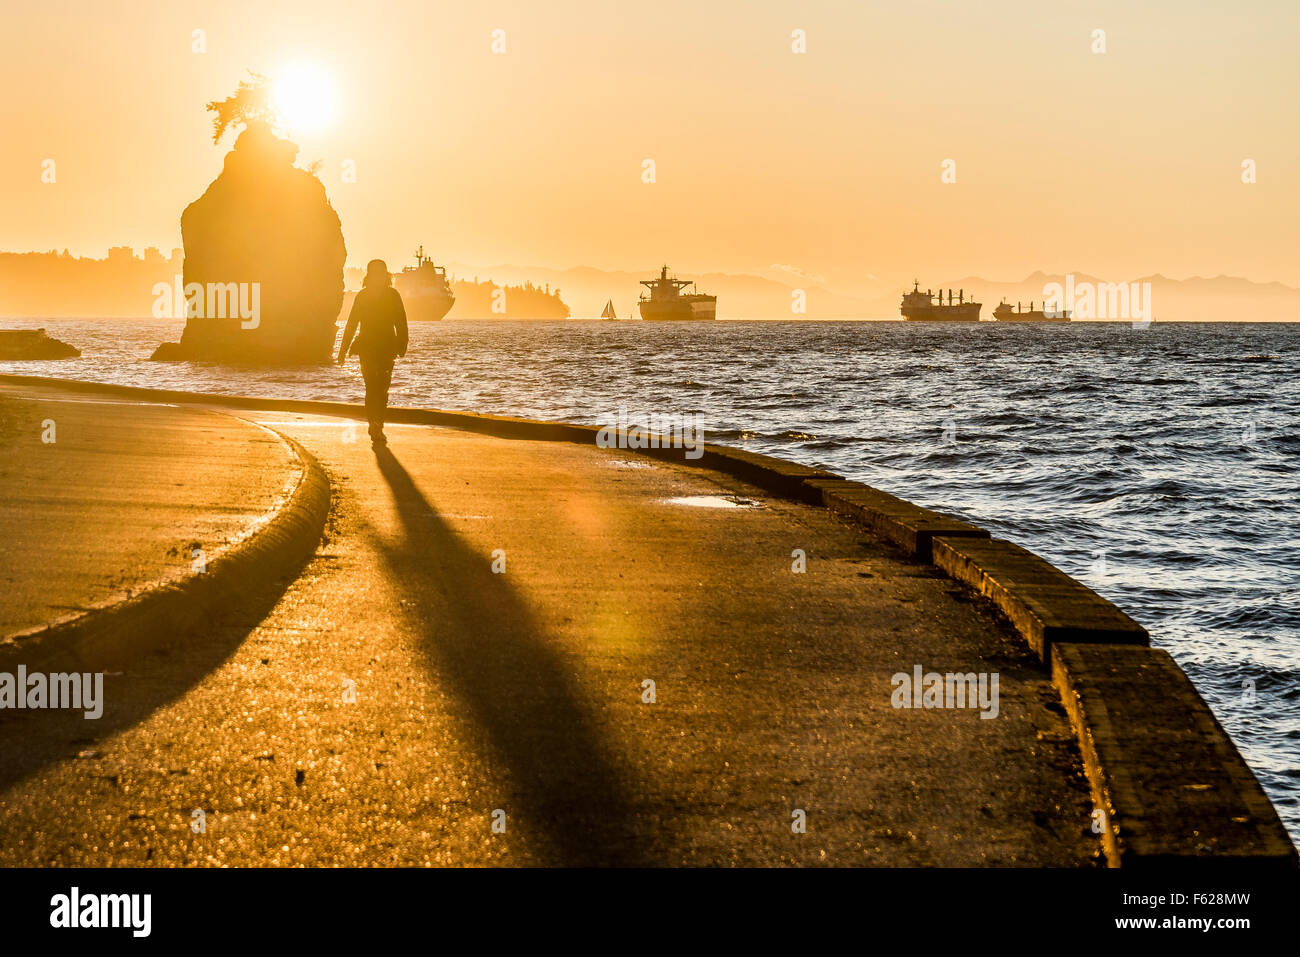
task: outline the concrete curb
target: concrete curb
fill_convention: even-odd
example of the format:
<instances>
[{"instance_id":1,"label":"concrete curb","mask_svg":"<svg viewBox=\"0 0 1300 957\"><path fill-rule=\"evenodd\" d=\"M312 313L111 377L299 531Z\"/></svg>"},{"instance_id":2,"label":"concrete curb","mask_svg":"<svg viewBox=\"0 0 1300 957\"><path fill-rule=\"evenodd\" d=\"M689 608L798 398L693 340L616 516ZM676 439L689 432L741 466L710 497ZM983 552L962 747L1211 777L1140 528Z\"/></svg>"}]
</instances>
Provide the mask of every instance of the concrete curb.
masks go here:
<instances>
[{"instance_id":1,"label":"concrete curb","mask_svg":"<svg viewBox=\"0 0 1300 957\"><path fill-rule=\"evenodd\" d=\"M732 475L782 497L822 506L868 528L990 599L1051 669L1078 738L1095 800L1109 817L1104 849L1112 866L1211 860L1253 865L1297 864L1296 853L1281 822L1246 763L1183 672L1166 653L1148 648L1147 631L1102 597L1023 547L991 538L986 530L826 471L738 449L706 445L701 458L687 459L682 448L648 448L629 451ZM158 401L266 409L364 419L362 407L344 403L219 396L0 374L0 382L60 388ZM596 444L599 427L457 412L392 408L387 421L442 426L510 438Z\"/></svg>"},{"instance_id":2,"label":"concrete curb","mask_svg":"<svg viewBox=\"0 0 1300 957\"><path fill-rule=\"evenodd\" d=\"M6 637L0 644L0 670L13 672L20 663L30 670L94 672L119 669L135 657L171 645L211 620L239 592L294 573L315 552L327 515L330 495L328 479L315 459L293 440L276 433L294 455L299 466L297 479L276 507L235 542L207 560L205 570L148 587L130 598L100 607L52 626Z\"/></svg>"},{"instance_id":3,"label":"concrete curb","mask_svg":"<svg viewBox=\"0 0 1300 957\"><path fill-rule=\"evenodd\" d=\"M1167 652L1140 646L1066 643L1056 645L1052 665L1053 679L1078 734L1095 806L1106 814L1103 845L1110 866L1123 867L1215 862L1294 868L1298 855L1267 796L1189 679Z\"/></svg>"},{"instance_id":4,"label":"concrete curb","mask_svg":"<svg viewBox=\"0 0 1300 957\"><path fill-rule=\"evenodd\" d=\"M1051 646L1060 642L1086 642L1149 645L1148 632L1113 604L1024 547L1004 540L942 537L933 541L933 563L951 577L992 600L1045 663L1050 663Z\"/></svg>"},{"instance_id":5,"label":"concrete curb","mask_svg":"<svg viewBox=\"0 0 1300 957\"><path fill-rule=\"evenodd\" d=\"M841 479L809 478L804 484L819 493L819 503L872 529L923 561L932 561L932 548L937 536L950 536L989 539L989 532L963 521L917 505L861 483Z\"/></svg>"}]
</instances>

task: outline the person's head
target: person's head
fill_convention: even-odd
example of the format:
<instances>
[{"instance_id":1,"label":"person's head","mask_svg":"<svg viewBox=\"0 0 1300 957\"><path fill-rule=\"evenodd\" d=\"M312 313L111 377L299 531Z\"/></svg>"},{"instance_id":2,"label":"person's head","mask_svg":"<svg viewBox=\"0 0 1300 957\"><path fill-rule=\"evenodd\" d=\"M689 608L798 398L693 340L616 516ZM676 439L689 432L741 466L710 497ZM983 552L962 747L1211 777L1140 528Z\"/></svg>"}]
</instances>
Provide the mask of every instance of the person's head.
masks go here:
<instances>
[{"instance_id":1,"label":"person's head","mask_svg":"<svg viewBox=\"0 0 1300 957\"><path fill-rule=\"evenodd\" d=\"M367 287L387 285L391 283L391 276L384 261L379 259L369 261L363 285Z\"/></svg>"}]
</instances>

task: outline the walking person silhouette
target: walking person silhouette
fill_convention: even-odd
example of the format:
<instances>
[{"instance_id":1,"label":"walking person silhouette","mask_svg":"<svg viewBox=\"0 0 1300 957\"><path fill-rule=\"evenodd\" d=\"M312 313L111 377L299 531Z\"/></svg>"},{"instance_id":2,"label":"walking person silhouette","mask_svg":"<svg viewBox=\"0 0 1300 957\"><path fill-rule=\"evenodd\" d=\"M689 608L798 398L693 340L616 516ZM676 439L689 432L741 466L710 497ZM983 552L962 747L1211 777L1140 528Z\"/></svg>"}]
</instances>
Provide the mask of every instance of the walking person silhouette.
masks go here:
<instances>
[{"instance_id":1,"label":"walking person silhouette","mask_svg":"<svg viewBox=\"0 0 1300 957\"><path fill-rule=\"evenodd\" d=\"M391 276L383 259L369 261L362 289L357 293L342 335L337 361L341 367L350 353L359 356L366 392L365 404L371 440L375 447L385 446L387 442L383 427L395 358L405 356L408 345L408 328L405 310L400 294L391 286Z\"/></svg>"}]
</instances>

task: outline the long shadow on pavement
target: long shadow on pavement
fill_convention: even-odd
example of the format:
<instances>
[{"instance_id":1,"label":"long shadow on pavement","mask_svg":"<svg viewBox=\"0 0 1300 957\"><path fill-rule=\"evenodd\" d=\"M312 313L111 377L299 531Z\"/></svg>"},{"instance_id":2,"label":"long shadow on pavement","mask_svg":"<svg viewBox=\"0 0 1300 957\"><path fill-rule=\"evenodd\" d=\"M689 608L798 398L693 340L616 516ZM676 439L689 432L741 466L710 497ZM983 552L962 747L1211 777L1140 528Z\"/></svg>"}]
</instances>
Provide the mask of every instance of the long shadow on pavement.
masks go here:
<instances>
[{"instance_id":1,"label":"long shadow on pavement","mask_svg":"<svg viewBox=\"0 0 1300 957\"><path fill-rule=\"evenodd\" d=\"M508 821L521 819L537 831L555 864L578 866L647 864L638 848L625 789L561 659L548 645L536 617L504 575L491 572L491 559L474 551L442 520L395 456L386 447L376 451L379 467L390 488L404 533L397 546L375 537L391 573L428 635L424 645L431 669L465 707L471 724L486 734L486 744L504 761L519 808L507 808Z\"/></svg>"},{"instance_id":2,"label":"long shadow on pavement","mask_svg":"<svg viewBox=\"0 0 1300 957\"><path fill-rule=\"evenodd\" d=\"M0 711L0 793L39 771L48 764L94 750L93 746L119 731L134 726L185 695L205 677L222 666L267 615L312 560L310 556L290 572L237 595L216 618L187 633L174 633L168 646L123 663L124 673L107 674L104 683L104 714L97 720L86 720L79 710Z\"/></svg>"}]
</instances>

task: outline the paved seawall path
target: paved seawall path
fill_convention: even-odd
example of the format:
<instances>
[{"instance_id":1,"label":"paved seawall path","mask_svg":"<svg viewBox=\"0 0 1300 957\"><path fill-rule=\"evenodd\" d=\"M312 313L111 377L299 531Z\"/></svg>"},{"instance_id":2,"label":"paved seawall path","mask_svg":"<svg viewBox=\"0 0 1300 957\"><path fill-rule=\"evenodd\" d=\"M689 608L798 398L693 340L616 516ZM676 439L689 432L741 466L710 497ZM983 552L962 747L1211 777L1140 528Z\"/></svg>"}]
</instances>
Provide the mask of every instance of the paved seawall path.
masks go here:
<instances>
[{"instance_id":1,"label":"paved seawall path","mask_svg":"<svg viewBox=\"0 0 1300 957\"><path fill-rule=\"evenodd\" d=\"M390 425L390 454L375 455L358 423L315 414L100 405L102 419L156 417L156 426L191 434L193 487L216 491L234 474L200 430L221 419L227 431L266 436L261 424L301 444L330 478L330 507L321 546L296 578L247 590L194 636L126 663L106 680L103 719L52 711L0 713L0 863L37 865L808 864L871 865L1096 865L1102 858L1080 754L1048 669L1000 618L939 572L824 509L783 500L722 474L575 443L524 441L424 425ZM983 720L978 709L894 709L891 677L919 665L926 671L998 674L998 717ZM105 474L129 458L138 439L106 430ZM84 566L113 565L110 525L83 531L101 557ZM27 516L33 526L55 521L71 503L46 499ZM671 502L696 496L733 497L747 507L701 507ZM68 398L53 389L24 389L26 400ZM270 468L262 479L269 500L284 477Z\"/></svg>"},{"instance_id":2,"label":"paved seawall path","mask_svg":"<svg viewBox=\"0 0 1300 957\"><path fill-rule=\"evenodd\" d=\"M5 543L0 578L0 638L12 636L122 600L143 584L184 575L251 531L280 498L300 468L290 448L273 432L219 412L48 390L31 390L0 384L0 492L0 539Z\"/></svg>"}]
</instances>

